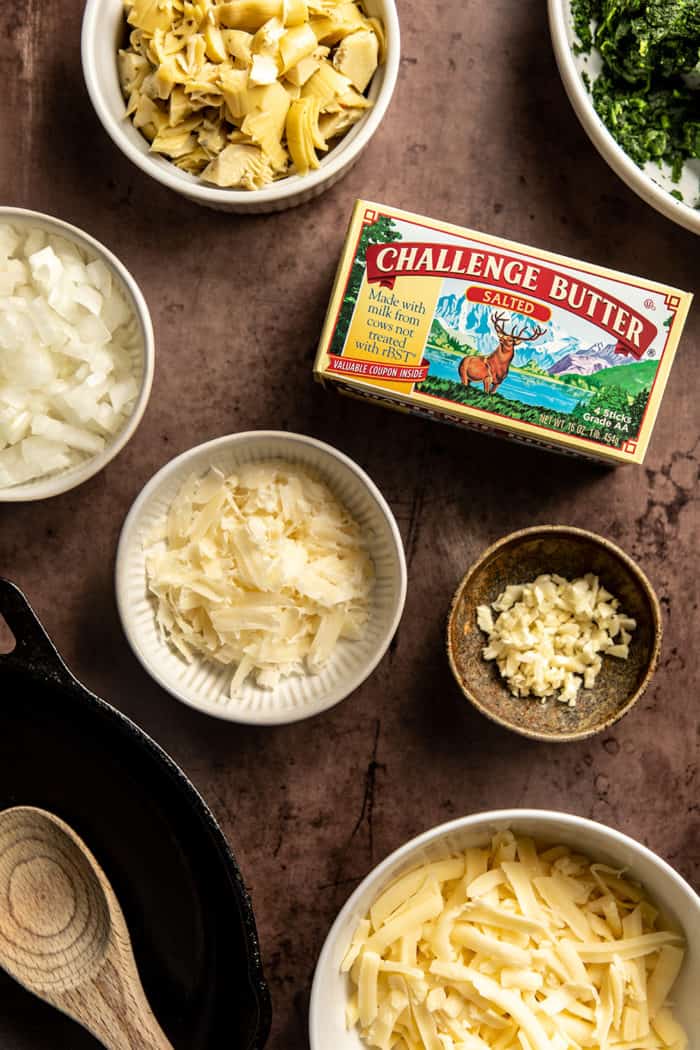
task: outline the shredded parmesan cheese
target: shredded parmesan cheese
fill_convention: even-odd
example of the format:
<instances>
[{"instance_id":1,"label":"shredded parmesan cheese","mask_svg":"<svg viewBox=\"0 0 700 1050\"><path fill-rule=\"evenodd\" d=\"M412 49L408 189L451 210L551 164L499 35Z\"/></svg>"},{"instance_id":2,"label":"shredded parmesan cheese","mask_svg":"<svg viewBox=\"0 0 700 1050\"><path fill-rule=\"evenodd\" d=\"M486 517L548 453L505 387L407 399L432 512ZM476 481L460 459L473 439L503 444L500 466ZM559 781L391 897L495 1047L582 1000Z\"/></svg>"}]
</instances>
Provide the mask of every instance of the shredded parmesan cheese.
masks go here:
<instances>
[{"instance_id":1,"label":"shredded parmesan cheese","mask_svg":"<svg viewBox=\"0 0 700 1050\"><path fill-rule=\"evenodd\" d=\"M366 623L374 574L373 564L363 545L360 527L326 486L301 470L279 463L248 464L229 477L214 468L204 477L190 477L179 490L165 518L147 542L146 568L149 588L156 601L158 625L164 637L189 662L197 654L235 668L230 689L232 697L252 672L261 688L274 688L283 676L305 672L316 673L326 664L340 639L358 640Z\"/></svg>"},{"instance_id":2,"label":"shredded parmesan cheese","mask_svg":"<svg viewBox=\"0 0 700 1050\"><path fill-rule=\"evenodd\" d=\"M688 1038L671 1011L669 997L684 958L683 937L659 924L657 911L646 898L642 888L565 847L539 851L532 841L503 831L494 837L488 850L470 849L464 854L425 865L401 876L383 892L357 928L342 965L353 989L347 1011L348 1028L358 1027L366 1046L386 1050L687 1050ZM618 893L611 878L635 891ZM406 943L410 944L411 964L406 965ZM619 922L609 924L613 906Z\"/></svg>"},{"instance_id":3,"label":"shredded parmesan cheese","mask_svg":"<svg viewBox=\"0 0 700 1050\"><path fill-rule=\"evenodd\" d=\"M604 654L626 660L629 654L629 644L637 622L621 613L619 601L603 588L598 577L591 573L570 582L560 576L546 574L529 583L508 586L491 606L483 605L477 608L477 624L488 636L488 645L483 648L483 659L494 660L514 696L546 698L556 693L561 702L574 706L580 687L592 688L601 669Z\"/></svg>"}]
</instances>

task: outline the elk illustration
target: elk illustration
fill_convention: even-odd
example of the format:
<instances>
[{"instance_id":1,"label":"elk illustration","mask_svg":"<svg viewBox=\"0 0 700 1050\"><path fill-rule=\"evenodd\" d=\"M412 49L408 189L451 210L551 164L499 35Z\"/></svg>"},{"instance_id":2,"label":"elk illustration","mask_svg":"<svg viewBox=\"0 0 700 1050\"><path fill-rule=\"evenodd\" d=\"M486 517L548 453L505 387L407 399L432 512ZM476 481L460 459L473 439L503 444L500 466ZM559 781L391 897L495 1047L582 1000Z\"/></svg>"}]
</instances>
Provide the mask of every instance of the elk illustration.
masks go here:
<instances>
[{"instance_id":1,"label":"elk illustration","mask_svg":"<svg viewBox=\"0 0 700 1050\"><path fill-rule=\"evenodd\" d=\"M470 382L483 382L485 394L493 393L507 376L516 346L524 342L536 342L547 330L536 325L532 331L528 331L529 321L525 321L518 331L514 325L513 331L507 332L504 325L507 320L507 314L494 311L491 318L499 343L497 348L489 355L468 356L462 359L458 369L461 381L465 386L469 386Z\"/></svg>"}]
</instances>

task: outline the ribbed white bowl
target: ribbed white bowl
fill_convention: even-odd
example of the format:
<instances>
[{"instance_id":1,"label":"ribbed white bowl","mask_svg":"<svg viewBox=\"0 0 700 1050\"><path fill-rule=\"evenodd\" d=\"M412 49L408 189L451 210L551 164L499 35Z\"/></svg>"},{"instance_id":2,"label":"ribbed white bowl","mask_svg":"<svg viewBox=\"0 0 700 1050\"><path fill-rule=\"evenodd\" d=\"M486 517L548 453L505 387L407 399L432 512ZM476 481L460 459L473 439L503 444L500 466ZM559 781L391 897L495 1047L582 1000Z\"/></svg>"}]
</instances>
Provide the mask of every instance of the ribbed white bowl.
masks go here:
<instances>
[{"instance_id":1,"label":"ribbed white bowl","mask_svg":"<svg viewBox=\"0 0 700 1050\"><path fill-rule=\"evenodd\" d=\"M687 954L673 993L676 1014L690 1037L689 1050L700 1049L700 899L686 882L664 861L635 840L605 825L569 814L546 810L508 809L471 815L431 829L398 849L375 868L361 883L343 907L329 933L319 958L314 977L310 1008L310 1050L367 1050L356 1029L348 1031L345 1024L345 1009L350 983L349 978L339 971L357 925L383 890L400 875L424 863L435 861L467 848L486 845L494 832L507 828L550 845L567 845L618 868L625 869L642 884L669 921L683 929L687 944Z\"/></svg>"},{"instance_id":2,"label":"ribbed white bowl","mask_svg":"<svg viewBox=\"0 0 700 1050\"><path fill-rule=\"evenodd\" d=\"M382 122L392 98L398 75L400 59L400 32L395 0L365 0L366 11L383 19L386 36L386 58L373 77L367 94L374 104L356 125L321 159L319 168L304 176L290 175L259 190L250 191L220 188L204 183L199 177L186 173L165 158L151 152L147 140L125 115L126 108L118 78L117 53L125 40L126 26L123 0L86 0L82 30L82 66L88 93L99 119L116 146L147 175L193 202L218 210L247 214L277 212L309 201L331 187L352 168Z\"/></svg>"},{"instance_id":3,"label":"ribbed white bowl","mask_svg":"<svg viewBox=\"0 0 700 1050\"><path fill-rule=\"evenodd\" d=\"M385 653L398 626L406 597L406 565L402 543L393 514L371 479L349 458L330 446L307 436L275 431L255 431L226 436L196 447L173 459L156 474L138 496L125 521L118 546L116 566L116 596L120 616L127 639L139 660L156 681L176 698L200 711L228 721L267 725L293 722L324 711L348 696L370 675ZM321 674L293 676L283 680L273 691L245 683L238 698L230 700L227 693L232 671L200 658L189 664L160 636L155 620L154 605L147 592L144 541L164 516L183 481L193 474L204 474L212 465L230 474L243 464L276 459L308 469L326 483L361 525L376 571L369 622L361 639L341 642Z\"/></svg>"}]
</instances>

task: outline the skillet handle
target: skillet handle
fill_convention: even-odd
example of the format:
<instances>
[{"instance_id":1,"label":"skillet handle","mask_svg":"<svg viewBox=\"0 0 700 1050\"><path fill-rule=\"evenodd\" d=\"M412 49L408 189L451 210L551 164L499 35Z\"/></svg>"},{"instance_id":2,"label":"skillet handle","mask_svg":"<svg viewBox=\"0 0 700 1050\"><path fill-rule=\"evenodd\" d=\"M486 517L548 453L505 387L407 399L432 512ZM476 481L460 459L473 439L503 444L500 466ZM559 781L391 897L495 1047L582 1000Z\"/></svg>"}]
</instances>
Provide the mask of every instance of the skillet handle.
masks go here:
<instances>
[{"instance_id":1,"label":"skillet handle","mask_svg":"<svg viewBox=\"0 0 700 1050\"><path fill-rule=\"evenodd\" d=\"M23 592L9 580L0 577L0 612L13 634L16 645L12 652L0 655L0 676L6 671L17 672L30 672L63 684L73 681L73 676L65 665Z\"/></svg>"}]
</instances>

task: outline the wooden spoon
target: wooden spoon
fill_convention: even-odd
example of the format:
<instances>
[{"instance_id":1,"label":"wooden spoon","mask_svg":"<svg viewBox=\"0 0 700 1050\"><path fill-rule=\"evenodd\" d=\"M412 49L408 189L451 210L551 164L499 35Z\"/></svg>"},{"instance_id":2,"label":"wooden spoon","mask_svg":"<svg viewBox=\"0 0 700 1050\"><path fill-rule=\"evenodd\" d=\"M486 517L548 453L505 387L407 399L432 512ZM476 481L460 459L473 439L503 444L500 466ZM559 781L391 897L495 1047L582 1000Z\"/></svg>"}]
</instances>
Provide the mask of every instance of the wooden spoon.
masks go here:
<instances>
[{"instance_id":1,"label":"wooden spoon","mask_svg":"<svg viewBox=\"0 0 700 1050\"><path fill-rule=\"evenodd\" d=\"M17 807L0 812L0 965L25 988L83 1025L109 1050L173 1050L149 1007L139 978L123 913L109 881L86 845L68 825L49 812L31 807Z\"/></svg>"}]
</instances>

